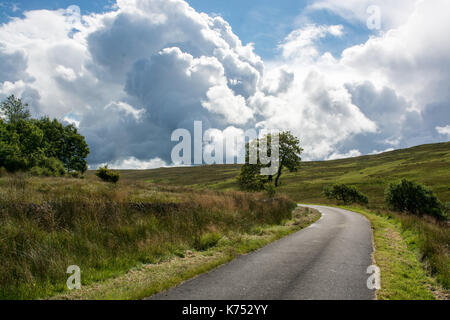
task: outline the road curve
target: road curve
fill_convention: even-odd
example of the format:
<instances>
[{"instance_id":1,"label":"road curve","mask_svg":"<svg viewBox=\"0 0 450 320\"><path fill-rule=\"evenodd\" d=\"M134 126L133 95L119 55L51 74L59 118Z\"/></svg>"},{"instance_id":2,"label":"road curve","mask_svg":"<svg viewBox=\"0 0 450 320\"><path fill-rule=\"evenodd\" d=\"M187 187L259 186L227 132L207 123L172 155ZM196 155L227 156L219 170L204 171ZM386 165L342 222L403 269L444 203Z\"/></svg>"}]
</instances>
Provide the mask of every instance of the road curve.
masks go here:
<instances>
[{"instance_id":1,"label":"road curve","mask_svg":"<svg viewBox=\"0 0 450 320\"><path fill-rule=\"evenodd\" d=\"M341 300L369 300L375 298L375 292L367 288L367 280L369 276L366 272L368 266L372 264L371 255L373 250L372 243L372 232L370 222L359 214L341 209L322 206L306 206L319 210L322 215L319 221L308 227L249 254L238 257L229 263L185 282L178 286L148 298L154 300L213 300L263 300L267 299L282 300L308 300L312 299Z\"/></svg>"}]
</instances>

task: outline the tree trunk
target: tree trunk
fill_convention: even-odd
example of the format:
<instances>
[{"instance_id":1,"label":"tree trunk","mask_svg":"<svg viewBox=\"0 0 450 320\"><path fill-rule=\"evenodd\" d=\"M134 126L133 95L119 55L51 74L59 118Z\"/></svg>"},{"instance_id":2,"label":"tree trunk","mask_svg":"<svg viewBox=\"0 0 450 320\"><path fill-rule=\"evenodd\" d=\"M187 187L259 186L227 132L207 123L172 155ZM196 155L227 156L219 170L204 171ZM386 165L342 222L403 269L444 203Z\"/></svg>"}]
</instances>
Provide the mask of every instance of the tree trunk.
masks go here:
<instances>
[{"instance_id":1,"label":"tree trunk","mask_svg":"<svg viewBox=\"0 0 450 320\"><path fill-rule=\"evenodd\" d=\"M275 181L275 187L278 187L279 181L280 175L281 177L282 170L282 166L281 163L278 169L277 175Z\"/></svg>"}]
</instances>

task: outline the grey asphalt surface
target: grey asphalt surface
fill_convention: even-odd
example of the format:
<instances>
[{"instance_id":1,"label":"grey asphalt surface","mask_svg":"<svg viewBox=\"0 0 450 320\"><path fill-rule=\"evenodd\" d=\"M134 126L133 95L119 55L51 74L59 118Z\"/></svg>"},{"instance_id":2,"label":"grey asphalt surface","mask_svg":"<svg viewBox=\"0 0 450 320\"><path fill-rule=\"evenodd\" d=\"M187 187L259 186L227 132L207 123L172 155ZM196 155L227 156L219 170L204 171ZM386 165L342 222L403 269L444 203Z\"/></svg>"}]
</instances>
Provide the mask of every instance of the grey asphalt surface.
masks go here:
<instances>
[{"instance_id":1,"label":"grey asphalt surface","mask_svg":"<svg viewBox=\"0 0 450 320\"><path fill-rule=\"evenodd\" d=\"M341 209L322 206L304 206L319 210L322 214L320 220L308 227L249 254L241 256L222 266L185 282L178 286L150 297L151 300L261 300L269 299L278 300L314 300L318 299L333 300L370 300L375 298L375 292L367 288L367 280L370 275L366 273L367 267L372 264L372 232L370 222L360 214Z\"/></svg>"}]
</instances>

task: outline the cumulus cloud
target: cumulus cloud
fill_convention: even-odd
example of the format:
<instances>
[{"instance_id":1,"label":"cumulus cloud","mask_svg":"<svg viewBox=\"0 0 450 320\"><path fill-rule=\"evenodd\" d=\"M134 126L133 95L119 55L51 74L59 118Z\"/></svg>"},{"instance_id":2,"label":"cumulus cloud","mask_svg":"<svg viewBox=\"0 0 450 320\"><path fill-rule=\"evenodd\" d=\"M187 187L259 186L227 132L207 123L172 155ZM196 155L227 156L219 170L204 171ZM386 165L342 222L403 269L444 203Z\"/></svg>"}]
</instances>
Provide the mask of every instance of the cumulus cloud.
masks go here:
<instances>
[{"instance_id":1,"label":"cumulus cloud","mask_svg":"<svg viewBox=\"0 0 450 320\"><path fill-rule=\"evenodd\" d=\"M294 59L304 64L307 63L311 63L311 60L319 56L319 52L315 45L315 41L316 41L329 35L336 37L342 36L343 32L343 25L333 25L329 26L321 25L316 25L310 24L303 28L297 29L291 32L279 46L282 52L283 59Z\"/></svg>"},{"instance_id":2,"label":"cumulus cloud","mask_svg":"<svg viewBox=\"0 0 450 320\"><path fill-rule=\"evenodd\" d=\"M450 41L441 31L450 27L446 14L450 8L447 0L402 1L375 1L387 15L382 32L373 36L364 43L345 49L340 57L321 51L318 42L330 38L337 40L346 36L346 29L341 25L322 25L308 23L293 31L280 41L279 56L265 63L254 51L253 44L243 44L225 19L197 12L182 0L118 0L113 10L99 14L82 15L77 7L72 6L67 9L30 11L0 26L0 99L14 93L30 104L34 116L48 115L77 125L91 147L90 166L108 162L119 168L147 168L171 163L171 132L179 127L192 131L194 119L202 121L204 131L211 134L211 144L231 135L241 135L249 128L290 130L299 137L305 150L304 159L330 159L343 156L351 156L442 139L448 127L450 94L449 82ZM321 0L308 7L306 14L315 10L329 10L350 20L363 21L367 13L364 8L369 2Z\"/></svg>"},{"instance_id":3,"label":"cumulus cloud","mask_svg":"<svg viewBox=\"0 0 450 320\"><path fill-rule=\"evenodd\" d=\"M0 83L7 81L12 82L20 80L24 78L28 78L26 71L27 64L27 60L24 52L19 50L15 51L7 48L5 44L0 41Z\"/></svg>"},{"instance_id":4,"label":"cumulus cloud","mask_svg":"<svg viewBox=\"0 0 450 320\"><path fill-rule=\"evenodd\" d=\"M371 38L366 43L345 49L340 58L335 58L329 53L320 53L315 43L329 28L312 25L296 30L284 42L289 43L293 34L304 43L304 53L300 49L291 51L303 58L292 61L291 56L284 54L282 61L277 62L290 69L295 76L297 85L293 87L291 101L301 101L316 110L321 110L322 121L327 124L325 129L303 125L302 129L307 128L316 132L325 132L335 123L339 123L340 115L346 114L342 108L327 120L327 115L333 115L332 109L323 108L328 104L321 104L322 107L312 107L328 100L334 108L337 100L331 93L342 98L349 95L351 102L339 104L351 109L351 104L366 118L376 125L376 129L367 123L358 128L359 120L352 120L349 124L343 123L347 130L335 130L336 134L344 139L313 137L304 132L302 136L315 143L312 147L315 153L309 153L310 148L307 144L308 157L326 158L335 149L342 151L356 148L366 154L375 149L382 150L392 147L404 147L440 140L435 129L436 125L445 126L450 117L448 105L450 101L449 73L450 49L449 40L436 30L437 26L445 30L450 27L449 21L443 13L449 10L450 3L442 0L430 1L414 1L406 19L400 19L395 23L396 27ZM314 8L326 7L336 13L343 14L342 6L347 6L343 1L323 1ZM327 84L321 84L315 87L308 72L325 79ZM310 91L309 97L317 97L312 101L302 100L298 97ZM298 85L298 78L305 82L303 88ZM375 4L382 6L387 2L379 1ZM347 5L349 9L357 6ZM295 112L290 112L286 119ZM357 113L350 113L357 118ZM272 108L277 103L271 103ZM308 119L313 119L309 113ZM407 12L409 7L405 6Z\"/></svg>"},{"instance_id":5,"label":"cumulus cloud","mask_svg":"<svg viewBox=\"0 0 450 320\"><path fill-rule=\"evenodd\" d=\"M113 161L109 163L106 163L110 169L134 169L138 170L153 169L167 166L167 163L159 158L155 158L150 160L141 160L134 157L129 158L120 160Z\"/></svg>"},{"instance_id":6,"label":"cumulus cloud","mask_svg":"<svg viewBox=\"0 0 450 320\"><path fill-rule=\"evenodd\" d=\"M124 102L120 101L118 102L112 102L108 104L105 108L105 110L111 109L115 109L119 111L121 111L126 115L132 116L137 122L141 119L142 116L145 111L144 109L136 109L132 106Z\"/></svg>"},{"instance_id":7,"label":"cumulus cloud","mask_svg":"<svg viewBox=\"0 0 450 320\"><path fill-rule=\"evenodd\" d=\"M372 37L364 44L346 49L342 54L342 63L356 71L362 76L372 79L376 85L387 84L400 95L409 99L413 102L412 108L423 111L428 103L450 100L450 74L448 64L450 60L450 40L437 31L437 27L444 30L450 28L450 21L446 14L450 8L450 2L443 0L427 1L417 1L414 12L410 16L406 23L395 29L390 30L378 37Z\"/></svg>"},{"instance_id":8,"label":"cumulus cloud","mask_svg":"<svg viewBox=\"0 0 450 320\"><path fill-rule=\"evenodd\" d=\"M27 90L36 92L32 106L34 115L46 114L73 122L68 115L75 113L79 115L78 125L91 147L90 163L102 163L121 158L134 157L145 159L160 157L166 161L170 161L170 133L178 127L192 127L193 120L203 120L205 129L212 127L222 129L233 123L243 125L252 120L253 113L246 104L246 99L256 92L264 67L261 59L254 54L252 45L243 45L225 20L196 12L184 1L143 0L129 1L117 1L116 10L101 14L82 16L75 6L55 11L41 10L26 12L23 19L16 18L0 27L1 83L1 96L18 92L20 97ZM24 77L25 70L33 77Z\"/></svg>"},{"instance_id":9,"label":"cumulus cloud","mask_svg":"<svg viewBox=\"0 0 450 320\"><path fill-rule=\"evenodd\" d=\"M209 89L206 95L207 95L208 100L202 102L203 107L204 107L211 112L223 115L227 123L244 125L251 119L253 118L253 113L251 109L246 106L246 102L243 96L235 96L233 92L226 86L214 86Z\"/></svg>"},{"instance_id":10,"label":"cumulus cloud","mask_svg":"<svg viewBox=\"0 0 450 320\"><path fill-rule=\"evenodd\" d=\"M450 138L450 125L448 125L444 127L436 127L437 132L441 135L446 136L448 137L446 138Z\"/></svg>"}]
</instances>

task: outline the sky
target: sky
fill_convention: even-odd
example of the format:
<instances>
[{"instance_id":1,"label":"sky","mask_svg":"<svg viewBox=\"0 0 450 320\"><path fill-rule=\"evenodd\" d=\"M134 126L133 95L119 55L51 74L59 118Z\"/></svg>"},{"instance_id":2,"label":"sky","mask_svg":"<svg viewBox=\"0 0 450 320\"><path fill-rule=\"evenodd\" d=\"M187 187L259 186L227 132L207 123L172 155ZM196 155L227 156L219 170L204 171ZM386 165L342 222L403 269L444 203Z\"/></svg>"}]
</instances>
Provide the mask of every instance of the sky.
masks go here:
<instances>
[{"instance_id":1,"label":"sky","mask_svg":"<svg viewBox=\"0 0 450 320\"><path fill-rule=\"evenodd\" d=\"M91 147L88 163L92 168L107 162L111 167L147 169L172 164L171 151L175 144L171 139L171 133L178 128L192 129L194 120L201 120L210 139L205 146L217 143L222 139L240 135L250 128L291 130L302 142L304 160L322 160L371 154L426 143L448 141L450 137L450 41L442 30L449 30L450 22L446 15L450 8L448 0L316 0L278 1L262 0L230 1L208 0L118 0L77 1L53 0L0 1L0 100L13 93L29 103L34 117L47 115L77 126Z\"/></svg>"},{"instance_id":2,"label":"sky","mask_svg":"<svg viewBox=\"0 0 450 320\"><path fill-rule=\"evenodd\" d=\"M199 12L204 12L212 16L218 15L224 18L232 27L234 33L239 36L243 43L255 43L255 52L264 59L273 58L278 52L277 47L280 41L289 33L301 25L300 13L313 2L304 0L284 0L277 3L271 0L230 0L226 1L196 0L188 0L189 5ZM23 11L44 9L55 10L75 5L79 7L82 14L99 13L106 12L114 8L115 0L87 0L83 1L63 0L44 1L40 0L27 0L25 1L1 1L2 14L0 18L0 23L8 22L13 17L23 17ZM335 24L346 24L348 36L340 41L335 41L328 39L327 43L322 44L322 49L327 50L337 55L347 47L365 41L373 32L366 28L365 25L348 23L344 18L328 10L322 10L310 13L310 18L317 23L327 23L331 21Z\"/></svg>"}]
</instances>

